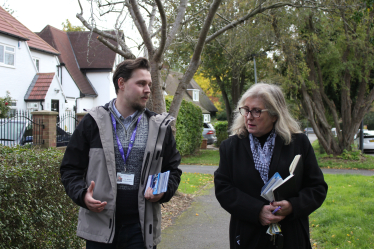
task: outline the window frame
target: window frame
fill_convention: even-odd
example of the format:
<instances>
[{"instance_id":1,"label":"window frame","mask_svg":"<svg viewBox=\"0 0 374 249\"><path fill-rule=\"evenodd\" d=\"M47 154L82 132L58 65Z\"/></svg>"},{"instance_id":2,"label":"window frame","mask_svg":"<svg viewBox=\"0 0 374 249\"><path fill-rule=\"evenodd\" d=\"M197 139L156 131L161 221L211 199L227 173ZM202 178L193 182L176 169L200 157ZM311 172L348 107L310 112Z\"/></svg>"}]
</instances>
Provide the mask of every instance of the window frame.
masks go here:
<instances>
[{"instance_id":1,"label":"window frame","mask_svg":"<svg viewBox=\"0 0 374 249\"><path fill-rule=\"evenodd\" d=\"M3 55L3 61L0 61L0 66L7 67L15 68L16 60L16 47L14 46L9 45L2 43L0 43L0 46L3 46L3 51L2 49ZM13 64L7 64L5 63L5 59L7 54L12 54L13 56ZM9 48L13 49L13 51L10 51L6 49Z\"/></svg>"},{"instance_id":2,"label":"window frame","mask_svg":"<svg viewBox=\"0 0 374 249\"><path fill-rule=\"evenodd\" d=\"M36 57L33 57L33 62L37 70L38 73L40 70L40 59Z\"/></svg>"},{"instance_id":3,"label":"window frame","mask_svg":"<svg viewBox=\"0 0 374 249\"><path fill-rule=\"evenodd\" d=\"M193 97L193 101L199 101L199 90L197 89L193 89L193 94L192 92Z\"/></svg>"}]
</instances>

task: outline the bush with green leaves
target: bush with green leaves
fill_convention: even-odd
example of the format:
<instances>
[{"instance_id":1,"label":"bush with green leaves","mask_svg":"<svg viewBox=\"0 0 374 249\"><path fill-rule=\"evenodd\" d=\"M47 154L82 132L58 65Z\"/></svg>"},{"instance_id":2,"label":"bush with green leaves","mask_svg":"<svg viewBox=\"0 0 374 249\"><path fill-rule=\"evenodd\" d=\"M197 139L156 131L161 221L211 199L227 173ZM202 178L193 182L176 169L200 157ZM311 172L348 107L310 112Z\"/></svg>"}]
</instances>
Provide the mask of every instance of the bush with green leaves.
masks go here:
<instances>
[{"instance_id":1,"label":"bush with green leaves","mask_svg":"<svg viewBox=\"0 0 374 249\"><path fill-rule=\"evenodd\" d=\"M195 152L201 145L203 125L203 118L201 109L197 106L190 102L183 100L180 107L179 112L176 123L176 133L175 137L178 150L182 156L191 154ZM167 96L165 99L167 111L168 110L172 101L172 97Z\"/></svg>"},{"instance_id":2,"label":"bush with green leaves","mask_svg":"<svg viewBox=\"0 0 374 249\"><path fill-rule=\"evenodd\" d=\"M223 141L228 138L228 122L226 121L217 121L214 125L214 127L216 131L217 140L216 145L217 146L219 147L222 141Z\"/></svg>"},{"instance_id":3,"label":"bush with green leaves","mask_svg":"<svg viewBox=\"0 0 374 249\"><path fill-rule=\"evenodd\" d=\"M60 180L59 166L62 159L63 153L55 148L40 150L36 148L15 147L11 148L0 145L0 248L82 248L83 240L76 236L76 228L78 211L78 207L66 194Z\"/></svg>"},{"instance_id":4,"label":"bush with green leaves","mask_svg":"<svg viewBox=\"0 0 374 249\"><path fill-rule=\"evenodd\" d=\"M5 97L0 97L0 118L5 118L7 115L10 108L11 100L10 94L8 90Z\"/></svg>"}]
</instances>

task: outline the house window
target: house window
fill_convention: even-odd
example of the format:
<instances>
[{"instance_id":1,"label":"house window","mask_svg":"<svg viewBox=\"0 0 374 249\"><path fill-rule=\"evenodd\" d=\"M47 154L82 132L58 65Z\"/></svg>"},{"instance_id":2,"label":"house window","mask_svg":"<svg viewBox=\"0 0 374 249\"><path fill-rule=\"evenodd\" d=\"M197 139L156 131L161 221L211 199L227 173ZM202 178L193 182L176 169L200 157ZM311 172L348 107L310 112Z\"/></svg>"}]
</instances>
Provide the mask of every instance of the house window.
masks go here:
<instances>
[{"instance_id":1,"label":"house window","mask_svg":"<svg viewBox=\"0 0 374 249\"><path fill-rule=\"evenodd\" d=\"M3 64L13 66L15 65L15 47L8 46L6 45L0 44L0 64Z\"/></svg>"},{"instance_id":2,"label":"house window","mask_svg":"<svg viewBox=\"0 0 374 249\"><path fill-rule=\"evenodd\" d=\"M194 89L193 92L193 101L199 101L199 90Z\"/></svg>"},{"instance_id":3,"label":"house window","mask_svg":"<svg viewBox=\"0 0 374 249\"><path fill-rule=\"evenodd\" d=\"M33 60L38 72L39 72L39 70L40 60L37 58L33 58Z\"/></svg>"},{"instance_id":4,"label":"house window","mask_svg":"<svg viewBox=\"0 0 374 249\"><path fill-rule=\"evenodd\" d=\"M211 121L210 116L210 114L203 114L204 120L204 122L210 122Z\"/></svg>"}]
</instances>

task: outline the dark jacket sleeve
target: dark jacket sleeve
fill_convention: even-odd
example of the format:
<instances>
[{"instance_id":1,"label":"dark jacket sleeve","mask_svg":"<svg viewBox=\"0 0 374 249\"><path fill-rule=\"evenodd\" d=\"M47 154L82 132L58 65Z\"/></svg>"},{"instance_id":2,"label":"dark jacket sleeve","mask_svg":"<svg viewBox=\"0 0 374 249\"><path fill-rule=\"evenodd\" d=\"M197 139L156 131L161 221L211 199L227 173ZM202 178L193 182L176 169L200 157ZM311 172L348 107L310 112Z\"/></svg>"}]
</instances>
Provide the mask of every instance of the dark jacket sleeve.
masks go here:
<instances>
[{"instance_id":1,"label":"dark jacket sleeve","mask_svg":"<svg viewBox=\"0 0 374 249\"><path fill-rule=\"evenodd\" d=\"M301 146L304 148L302 153L304 168L303 177L303 181L301 189L298 196L289 199L288 201L292 204L293 212L286 218L291 220L300 218L301 217L306 217L320 207L326 198L328 187L324 179L323 173L318 165L317 160L315 156L314 151L308 139L304 134L300 134L301 138Z\"/></svg>"},{"instance_id":2,"label":"dark jacket sleeve","mask_svg":"<svg viewBox=\"0 0 374 249\"><path fill-rule=\"evenodd\" d=\"M243 191L234 184L233 177L232 167L237 167L240 165L232 165L232 160L230 160L233 155L229 143L233 140L229 139L223 142L220 147L220 158L219 167L214 174L215 191L216 197L219 202L224 209L236 218L250 223L256 225L260 225L259 218L259 214L263 206L266 205L266 200L260 200ZM248 179L248 185L251 180L252 179Z\"/></svg>"},{"instance_id":3,"label":"dark jacket sleeve","mask_svg":"<svg viewBox=\"0 0 374 249\"><path fill-rule=\"evenodd\" d=\"M170 170L169 180L167 190L162 197L159 202L161 203L168 202L173 196L178 188L180 182L182 171L178 167L180 163L181 159L180 153L176 148L176 142L172 133L171 127L168 126L165 136L162 152L162 156L163 158L161 172L165 172Z\"/></svg>"},{"instance_id":4,"label":"dark jacket sleeve","mask_svg":"<svg viewBox=\"0 0 374 249\"><path fill-rule=\"evenodd\" d=\"M91 135L93 123L96 124L93 119L90 115L86 115L81 121L73 133L65 152L60 168L61 180L65 188L66 193L76 204L82 207L87 208L84 202L84 196L87 190L87 187L84 179L88 166Z\"/></svg>"}]
</instances>

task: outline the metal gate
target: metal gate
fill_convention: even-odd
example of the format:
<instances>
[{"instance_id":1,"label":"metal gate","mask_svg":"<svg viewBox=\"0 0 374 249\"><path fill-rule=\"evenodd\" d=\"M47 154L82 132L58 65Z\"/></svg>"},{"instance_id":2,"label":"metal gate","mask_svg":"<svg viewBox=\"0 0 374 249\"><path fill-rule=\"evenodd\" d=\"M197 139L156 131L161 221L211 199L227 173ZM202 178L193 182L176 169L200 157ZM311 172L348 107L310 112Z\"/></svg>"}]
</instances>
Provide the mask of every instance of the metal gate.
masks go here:
<instances>
[{"instance_id":1,"label":"metal gate","mask_svg":"<svg viewBox=\"0 0 374 249\"><path fill-rule=\"evenodd\" d=\"M78 123L75 112L65 112L65 113L57 117L56 129L56 145L57 147L66 146L70 140L71 136L75 129Z\"/></svg>"},{"instance_id":2,"label":"metal gate","mask_svg":"<svg viewBox=\"0 0 374 249\"><path fill-rule=\"evenodd\" d=\"M21 145L19 146L30 145L37 145L44 144L42 137L44 127L43 120L33 120L32 115L27 111L19 110L14 113L14 116L9 117L0 119L0 144L7 146L14 146Z\"/></svg>"}]
</instances>

